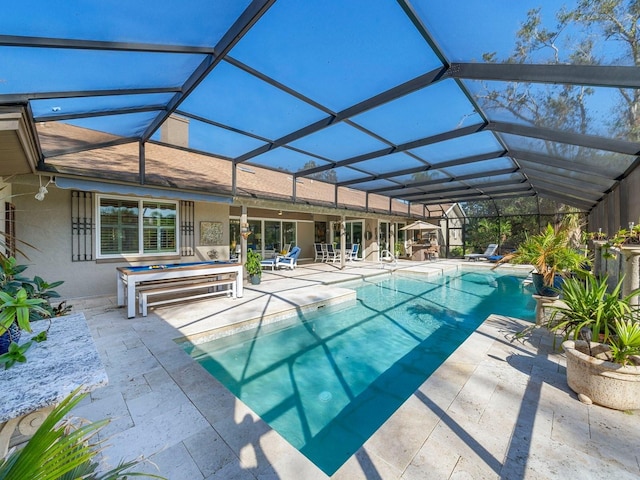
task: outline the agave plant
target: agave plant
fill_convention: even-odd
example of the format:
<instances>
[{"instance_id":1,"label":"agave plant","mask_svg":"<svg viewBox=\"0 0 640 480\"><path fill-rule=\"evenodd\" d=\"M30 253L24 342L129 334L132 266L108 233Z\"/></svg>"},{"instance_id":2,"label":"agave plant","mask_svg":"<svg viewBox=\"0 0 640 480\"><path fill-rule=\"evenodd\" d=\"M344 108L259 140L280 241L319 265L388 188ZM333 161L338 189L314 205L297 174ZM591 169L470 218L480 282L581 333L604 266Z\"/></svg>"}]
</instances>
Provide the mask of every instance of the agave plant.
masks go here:
<instances>
[{"instance_id":1,"label":"agave plant","mask_svg":"<svg viewBox=\"0 0 640 480\"><path fill-rule=\"evenodd\" d=\"M608 277L598 278L592 275L585 275L583 279L575 277L565 280L562 286L562 305L553 306L548 325L550 330L563 333L563 341L572 337L576 341L579 337L581 332L588 328L591 332L591 341L608 343L615 328L617 320L621 320L631 314L632 308L630 303L631 298L639 294L640 290L636 290L621 298L620 293L622 287L623 279L621 279L612 291L608 292Z\"/></svg>"},{"instance_id":2,"label":"agave plant","mask_svg":"<svg viewBox=\"0 0 640 480\"><path fill-rule=\"evenodd\" d=\"M96 433L107 424L109 420L80 424L64 417L87 395L76 390L53 409L33 436L21 450L12 450L4 459L0 459L0 480L24 479L35 480L73 480L77 479L108 480L125 479L132 475L167 480L155 474L131 472L126 471L139 463L142 459L121 463L115 468L102 473L98 472L98 463L93 459L103 449L103 441L96 439Z\"/></svg>"}]
</instances>

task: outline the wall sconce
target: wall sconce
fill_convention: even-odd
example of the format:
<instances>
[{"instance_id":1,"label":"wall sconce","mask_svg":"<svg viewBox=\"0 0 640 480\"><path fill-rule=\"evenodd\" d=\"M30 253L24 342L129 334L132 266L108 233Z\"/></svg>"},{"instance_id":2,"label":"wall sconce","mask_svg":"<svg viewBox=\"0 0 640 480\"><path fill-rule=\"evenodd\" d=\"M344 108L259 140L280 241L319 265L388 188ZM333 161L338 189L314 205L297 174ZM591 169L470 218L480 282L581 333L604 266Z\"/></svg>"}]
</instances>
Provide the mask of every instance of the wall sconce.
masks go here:
<instances>
[{"instance_id":1,"label":"wall sconce","mask_svg":"<svg viewBox=\"0 0 640 480\"><path fill-rule=\"evenodd\" d=\"M42 185L42 179L40 175L39 178L39 184L40 184L39 188L38 193L35 194L35 199L39 201L43 201L45 197L45 196L48 192L47 188L53 181L54 183L54 179L51 177L45 186Z\"/></svg>"},{"instance_id":2,"label":"wall sconce","mask_svg":"<svg viewBox=\"0 0 640 480\"><path fill-rule=\"evenodd\" d=\"M279 216L282 216L283 213L282 210L279 210L278 213Z\"/></svg>"}]
</instances>

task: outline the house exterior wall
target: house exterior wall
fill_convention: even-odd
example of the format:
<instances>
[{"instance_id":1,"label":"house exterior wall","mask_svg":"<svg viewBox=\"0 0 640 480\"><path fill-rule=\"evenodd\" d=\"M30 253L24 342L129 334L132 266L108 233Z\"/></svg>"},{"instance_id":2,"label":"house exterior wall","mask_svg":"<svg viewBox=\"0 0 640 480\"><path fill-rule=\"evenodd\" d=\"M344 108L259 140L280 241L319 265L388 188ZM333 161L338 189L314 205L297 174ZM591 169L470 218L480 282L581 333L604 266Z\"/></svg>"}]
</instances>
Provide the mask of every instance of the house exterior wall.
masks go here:
<instances>
[{"instance_id":1,"label":"house exterior wall","mask_svg":"<svg viewBox=\"0 0 640 480\"><path fill-rule=\"evenodd\" d=\"M229 222L229 205L203 202L196 202L194 212L194 239L196 247L195 255L193 257L187 256L183 256L181 261L184 262L218 259L224 260L229 258L229 245L230 241ZM220 245L212 246L204 246L200 244L202 221L211 222L221 222L223 226L223 237ZM206 255L210 251L216 251L216 257L212 258Z\"/></svg>"},{"instance_id":2,"label":"house exterior wall","mask_svg":"<svg viewBox=\"0 0 640 480\"><path fill-rule=\"evenodd\" d=\"M297 244L301 249L299 259L314 259L315 255L314 248L314 222L304 221L297 222Z\"/></svg>"},{"instance_id":3,"label":"house exterior wall","mask_svg":"<svg viewBox=\"0 0 640 480\"><path fill-rule=\"evenodd\" d=\"M70 191L59 189L51 186L47 187L49 192L41 203L33 197L38 190L38 177L31 176L27 178L21 178L13 187L16 210L16 236L18 240L18 247L27 257L17 253L18 263L29 265L26 275L30 277L38 275L48 282L63 280L64 284L56 289L65 298L115 294L115 267L124 264L98 264L94 261L71 262L71 196Z\"/></svg>"},{"instance_id":4,"label":"house exterior wall","mask_svg":"<svg viewBox=\"0 0 640 480\"><path fill-rule=\"evenodd\" d=\"M378 219L366 218L365 223L364 231L363 259L369 261L377 261L379 258L379 248L377 234Z\"/></svg>"},{"instance_id":5,"label":"house exterior wall","mask_svg":"<svg viewBox=\"0 0 640 480\"><path fill-rule=\"evenodd\" d=\"M17 255L19 263L29 265L28 276L38 275L48 282L61 280L65 283L56 290L66 299L95 296L116 295L116 267L131 265L146 265L156 263L176 263L229 258L229 218L239 213L239 207L221 203L198 201L194 203L194 239L195 249L192 256L177 255L149 256L129 261L117 259L95 259L97 235L95 223L98 213L93 211L94 228L91 240L94 260L72 261L72 243L78 238L72 235L72 190L59 188L53 183L48 186L48 193L42 202L34 198L40 185L37 175L23 175L15 179L2 193L11 192L16 209L16 233L19 248L25 253ZM297 221L297 243L302 249L300 260L314 259L314 221L326 221L329 229L339 216L305 212L285 212L284 216L278 215L277 210L250 207L249 216ZM379 253L377 233L379 217L364 218L363 259L377 262ZM221 222L223 226L223 237L220 245L200 245L202 222ZM44 183L50 179L47 175L42 179ZM95 192L93 198L94 210L96 205ZM179 228L176 233L180 239ZM390 218L384 221L395 221Z\"/></svg>"},{"instance_id":6,"label":"house exterior wall","mask_svg":"<svg viewBox=\"0 0 640 480\"><path fill-rule=\"evenodd\" d=\"M49 192L41 203L34 198L39 186L37 176L25 176L12 185L16 210L16 232L18 240L18 246L28 258L20 254L16 255L19 263L29 265L27 276L37 275L49 282L64 280L64 284L56 290L65 298L72 298L109 295L116 295L116 267L123 266L153 263L153 257L147 257L143 261L131 262L114 260L72 261L71 204L71 190L58 189L53 185L47 187ZM195 228L194 235L196 250L193 256L179 256L163 257L166 262L188 262L208 259L202 253L212 249L212 245L199 248L200 221L221 221L224 229L222 245L216 246L228 255L229 233L229 205L196 201L194 211ZM94 228L93 243L98 238Z\"/></svg>"}]
</instances>

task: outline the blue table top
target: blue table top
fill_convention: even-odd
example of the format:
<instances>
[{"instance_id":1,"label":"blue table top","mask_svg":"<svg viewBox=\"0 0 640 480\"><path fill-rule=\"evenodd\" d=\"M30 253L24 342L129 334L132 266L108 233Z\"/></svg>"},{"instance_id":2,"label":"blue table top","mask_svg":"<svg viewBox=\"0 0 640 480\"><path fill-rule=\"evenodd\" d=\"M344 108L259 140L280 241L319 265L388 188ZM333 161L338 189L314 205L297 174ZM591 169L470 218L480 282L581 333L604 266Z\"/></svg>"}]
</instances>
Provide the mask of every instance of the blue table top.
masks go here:
<instances>
[{"instance_id":1,"label":"blue table top","mask_svg":"<svg viewBox=\"0 0 640 480\"><path fill-rule=\"evenodd\" d=\"M122 267L122 269L132 272L139 272L153 270L161 270L177 268L192 267L197 266L220 265L233 264L236 262L226 261L210 261L206 262L193 262L187 263L165 264L159 264L143 266L138 266Z\"/></svg>"}]
</instances>

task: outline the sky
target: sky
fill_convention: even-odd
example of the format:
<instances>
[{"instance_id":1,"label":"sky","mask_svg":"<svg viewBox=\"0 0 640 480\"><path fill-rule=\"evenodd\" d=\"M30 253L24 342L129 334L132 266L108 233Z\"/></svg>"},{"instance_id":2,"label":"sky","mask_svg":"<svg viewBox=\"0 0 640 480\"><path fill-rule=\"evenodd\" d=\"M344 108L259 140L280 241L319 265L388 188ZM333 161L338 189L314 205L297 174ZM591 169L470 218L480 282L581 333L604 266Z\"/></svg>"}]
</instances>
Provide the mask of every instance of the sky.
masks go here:
<instances>
[{"instance_id":1,"label":"sky","mask_svg":"<svg viewBox=\"0 0 640 480\"><path fill-rule=\"evenodd\" d=\"M338 0L308 1L278 0L231 51L232 58L297 92L299 96L267 84L233 64L223 61L179 108L230 127L234 131L211 127L194 121L193 142L196 148L226 157L238 157L302 127L324 119L399 84L404 83L443 65L395 0ZM215 44L247 4L248 0L184 1L178 9L171 0L145 0L126 2L97 0L54 2L39 0L28 2L8 2L0 19L2 34L198 46ZM189 53L84 51L0 46L0 94L115 89L180 87L206 57L202 52ZM372 137L343 124L336 124L291 144L296 148L307 149L317 155L316 163L335 161L482 121L470 102L452 81L445 81L362 113L353 120L380 137ZM553 26L555 13L563 4L571 8L576 2L493 0L462 0L443 2L412 0L412 4L448 61L463 62L481 61L484 52L496 52L499 59L510 55L520 25L530 8L541 5L544 23ZM116 108L134 108L150 105L162 107L173 94L156 94L43 100L32 102L36 117L53 114L94 113ZM100 117L68 122L122 136L140 136L160 111ZM615 102L609 89L598 89L587 104L596 122L593 133L604 133L608 111ZM257 163L296 171L310 157L276 150L255 159ZM619 56L619 45L600 50L611 58ZM464 82L472 94L479 92L478 82ZM513 120L504 111L495 118ZM579 35L577 31L566 31L568 37Z\"/></svg>"}]
</instances>

